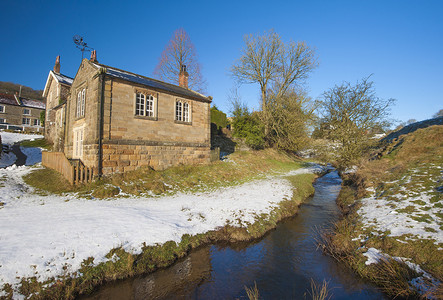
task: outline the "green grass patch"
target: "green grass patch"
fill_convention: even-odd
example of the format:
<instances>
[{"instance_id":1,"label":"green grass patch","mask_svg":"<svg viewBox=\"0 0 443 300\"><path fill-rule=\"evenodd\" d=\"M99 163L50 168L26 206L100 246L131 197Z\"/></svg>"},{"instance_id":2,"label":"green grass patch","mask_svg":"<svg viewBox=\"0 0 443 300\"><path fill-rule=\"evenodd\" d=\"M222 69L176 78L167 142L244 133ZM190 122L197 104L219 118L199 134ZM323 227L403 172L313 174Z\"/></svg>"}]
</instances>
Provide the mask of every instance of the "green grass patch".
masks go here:
<instances>
[{"instance_id":1,"label":"green grass patch","mask_svg":"<svg viewBox=\"0 0 443 300\"><path fill-rule=\"evenodd\" d=\"M59 173L54 170L46 168L40 168L42 169L37 169L29 173L23 177L25 183L38 189L37 191L44 192L44 191L52 193L59 194L66 192L70 192L75 190L74 186L70 185L68 181Z\"/></svg>"},{"instance_id":2,"label":"green grass patch","mask_svg":"<svg viewBox=\"0 0 443 300\"><path fill-rule=\"evenodd\" d=\"M430 215L426 214L416 214L418 215L408 216L412 219L419 222L431 223L433 219Z\"/></svg>"},{"instance_id":3,"label":"green grass patch","mask_svg":"<svg viewBox=\"0 0 443 300\"><path fill-rule=\"evenodd\" d=\"M415 212L417 212L416 207L414 205L410 205L404 208L398 209L395 210L399 213L404 213L409 214Z\"/></svg>"},{"instance_id":4,"label":"green grass patch","mask_svg":"<svg viewBox=\"0 0 443 300\"><path fill-rule=\"evenodd\" d=\"M52 145L47 142L46 139L42 138L38 139L30 140L25 140L20 143L21 146L26 147L38 147L50 150Z\"/></svg>"},{"instance_id":5,"label":"green grass patch","mask_svg":"<svg viewBox=\"0 0 443 300\"><path fill-rule=\"evenodd\" d=\"M25 177L26 183L38 189L54 193L60 193L76 191L82 196L86 198L94 197L99 198L108 198L124 194L139 196L150 196L174 194L179 191L186 192L193 192L213 190L222 187L238 185L251 180L263 178L269 175L285 172L303 167L305 163L292 156L282 152L271 149L259 151L249 151L232 153L229 157L230 162L219 161L206 165L184 165L173 167L163 171L155 171L150 168L145 167L130 172L115 174L105 177L92 183L72 187L64 180L60 179L57 172L48 170L36 170Z\"/></svg>"}]
</instances>

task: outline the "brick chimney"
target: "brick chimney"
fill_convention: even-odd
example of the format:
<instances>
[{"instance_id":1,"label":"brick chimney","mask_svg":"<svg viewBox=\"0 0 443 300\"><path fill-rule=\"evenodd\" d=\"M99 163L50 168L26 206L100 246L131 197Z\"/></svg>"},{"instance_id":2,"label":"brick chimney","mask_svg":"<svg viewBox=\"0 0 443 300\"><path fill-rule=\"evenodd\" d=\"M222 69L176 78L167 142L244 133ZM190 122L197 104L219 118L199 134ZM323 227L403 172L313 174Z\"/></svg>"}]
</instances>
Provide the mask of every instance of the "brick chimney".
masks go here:
<instances>
[{"instance_id":1,"label":"brick chimney","mask_svg":"<svg viewBox=\"0 0 443 300\"><path fill-rule=\"evenodd\" d=\"M56 73L60 73L60 56L58 56L57 55L56 60L53 71Z\"/></svg>"},{"instance_id":2,"label":"brick chimney","mask_svg":"<svg viewBox=\"0 0 443 300\"><path fill-rule=\"evenodd\" d=\"M91 52L91 56L90 61L93 62L98 63L96 52L96 50L92 50Z\"/></svg>"},{"instance_id":3,"label":"brick chimney","mask_svg":"<svg viewBox=\"0 0 443 300\"><path fill-rule=\"evenodd\" d=\"M188 88L188 79L189 75L187 71L186 70L186 65L181 65L181 67L179 75L179 86L186 88Z\"/></svg>"}]
</instances>

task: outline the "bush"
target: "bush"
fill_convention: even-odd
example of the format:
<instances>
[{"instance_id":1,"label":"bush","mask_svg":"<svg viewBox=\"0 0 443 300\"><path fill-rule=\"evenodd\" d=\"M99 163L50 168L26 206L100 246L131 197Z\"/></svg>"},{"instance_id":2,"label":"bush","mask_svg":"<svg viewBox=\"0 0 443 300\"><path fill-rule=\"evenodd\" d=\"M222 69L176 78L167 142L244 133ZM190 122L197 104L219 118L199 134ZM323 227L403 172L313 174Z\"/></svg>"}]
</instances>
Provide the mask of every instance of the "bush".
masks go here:
<instances>
[{"instance_id":1,"label":"bush","mask_svg":"<svg viewBox=\"0 0 443 300\"><path fill-rule=\"evenodd\" d=\"M233 124L233 136L239 138L244 139L246 145L253 149L263 149L265 144L264 137L264 126L260 121L256 113L249 113L246 109L238 115L234 117Z\"/></svg>"}]
</instances>

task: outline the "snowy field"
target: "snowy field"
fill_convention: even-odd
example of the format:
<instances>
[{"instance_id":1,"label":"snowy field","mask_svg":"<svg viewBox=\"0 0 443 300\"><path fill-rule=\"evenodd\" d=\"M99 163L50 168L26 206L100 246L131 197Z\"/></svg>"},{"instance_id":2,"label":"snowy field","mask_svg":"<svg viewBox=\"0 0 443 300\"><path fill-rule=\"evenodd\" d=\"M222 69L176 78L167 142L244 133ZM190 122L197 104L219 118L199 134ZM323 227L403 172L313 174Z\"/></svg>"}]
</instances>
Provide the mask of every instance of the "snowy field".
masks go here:
<instances>
[{"instance_id":1,"label":"snowy field","mask_svg":"<svg viewBox=\"0 0 443 300\"><path fill-rule=\"evenodd\" d=\"M43 135L29 134L25 134L8 132L0 131L0 133L2 140L2 144L6 145L10 147L15 143L20 142L24 140L31 140L43 138ZM41 149L32 147L33 148L20 147L21 151L27 156L26 165L30 166L35 164L41 161ZM2 152L0 158L0 168L4 168L13 165L17 159L14 153L10 152L8 153Z\"/></svg>"},{"instance_id":2,"label":"snowy field","mask_svg":"<svg viewBox=\"0 0 443 300\"><path fill-rule=\"evenodd\" d=\"M254 222L256 214L269 213L281 200L290 198L292 194L292 185L282 176L274 177L212 192L193 194L182 194L153 198L132 197L103 200L88 200L79 198L74 194L42 196L34 194L32 189L23 182L22 176L31 171L33 167L25 166L20 167L12 166L0 170L0 200L3 204L0 209L0 287L5 283L17 284L21 277L35 276L40 280L63 274L63 266L70 272L78 270L83 260L91 256L95 258L95 264L105 260L105 255L112 249L120 246L133 253L139 253L144 242L149 245L165 242L171 240L179 242L183 234L193 234L202 233L219 228L231 222ZM317 166L293 171L286 175L320 172L321 168Z\"/></svg>"},{"instance_id":3,"label":"snowy field","mask_svg":"<svg viewBox=\"0 0 443 300\"><path fill-rule=\"evenodd\" d=\"M405 243L409 240L432 240L437 246L439 251L443 251L441 246L443 242L442 219L442 200L441 192L436 191L436 186L440 184L443 167L435 164L423 164L415 169L410 170L408 174L396 181L384 183L392 186L393 193L385 195L389 190L376 191L373 189L367 190L372 192L372 196L365 198L361 200L362 207L357 211L366 230L370 230L370 234L366 236L359 236L362 242L366 241L370 235L385 235L396 238L398 242ZM392 257L376 248L369 248L364 255L368 258L366 265L379 262L381 259L390 257L398 261L403 261L412 269L422 275L409 281L422 295L434 288L430 283L437 286L440 282L421 269L419 265L412 263L410 258L400 257Z\"/></svg>"},{"instance_id":4,"label":"snowy field","mask_svg":"<svg viewBox=\"0 0 443 300\"><path fill-rule=\"evenodd\" d=\"M44 137L43 135L33 134L24 134L20 133L8 132L0 131L1 139L2 137L2 142L3 144L12 145L17 142L19 142L25 140L30 140L39 139Z\"/></svg>"}]
</instances>

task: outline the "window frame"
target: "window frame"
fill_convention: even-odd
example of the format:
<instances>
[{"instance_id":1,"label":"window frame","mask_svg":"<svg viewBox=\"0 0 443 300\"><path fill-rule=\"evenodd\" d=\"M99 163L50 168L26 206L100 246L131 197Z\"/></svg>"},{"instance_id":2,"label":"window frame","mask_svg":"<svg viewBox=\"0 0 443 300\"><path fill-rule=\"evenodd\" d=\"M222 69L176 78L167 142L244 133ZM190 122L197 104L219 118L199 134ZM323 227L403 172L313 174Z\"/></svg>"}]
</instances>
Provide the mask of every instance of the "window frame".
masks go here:
<instances>
[{"instance_id":1,"label":"window frame","mask_svg":"<svg viewBox=\"0 0 443 300\"><path fill-rule=\"evenodd\" d=\"M30 126L31 124L31 119L26 117L23 117L22 120L22 125L25 125Z\"/></svg>"},{"instance_id":2,"label":"window frame","mask_svg":"<svg viewBox=\"0 0 443 300\"><path fill-rule=\"evenodd\" d=\"M192 102L188 100L180 99L176 99L175 103L174 116L174 122L179 124L183 124L192 125Z\"/></svg>"},{"instance_id":3,"label":"window frame","mask_svg":"<svg viewBox=\"0 0 443 300\"><path fill-rule=\"evenodd\" d=\"M0 124L7 124L7 120L4 118L0 118Z\"/></svg>"},{"instance_id":4,"label":"window frame","mask_svg":"<svg viewBox=\"0 0 443 300\"><path fill-rule=\"evenodd\" d=\"M33 119L32 121L34 122L32 122L33 124L31 125L36 126L40 126L41 124L40 119Z\"/></svg>"},{"instance_id":5,"label":"window frame","mask_svg":"<svg viewBox=\"0 0 443 300\"><path fill-rule=\"evenodd\" d=\"M0 113L5 113L6 106L4 105L0 105Z\"/></svg>"},{"instance_id":6,"label":"window frame","mask_svg":"<svg viewBox=\"0 0 443 300\"><path fill-rule=\"evenodd\" d=\"M82 88L77 91L76 109L76 117L77 119L85 117L85 104L86 92L86 88Z\"/></svg>"},{"instance_id":7,"label":"window frame","mask_svg":"<svg viewBox=\"0 0 443 300\"><path fill-rule=\"evenodd\" d=\"M134 110L134 118L143 119L153 120L157 120L157 112L158 94L156 95L152 93L137 90L135 91Z\"/></svg>"},{"instance_id":8,"label":"window frame","mask_svg":"<svg viewBox=\"0 0 443 300\"><path fill-rule=\"evenodd\" d=\"M31 114L31 109L27 108L23 108L23 115L30 116ZM28 113L25 112L28 111Z\"/></svg>"}]
</instances>

